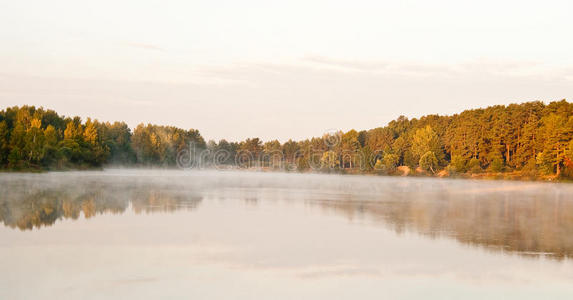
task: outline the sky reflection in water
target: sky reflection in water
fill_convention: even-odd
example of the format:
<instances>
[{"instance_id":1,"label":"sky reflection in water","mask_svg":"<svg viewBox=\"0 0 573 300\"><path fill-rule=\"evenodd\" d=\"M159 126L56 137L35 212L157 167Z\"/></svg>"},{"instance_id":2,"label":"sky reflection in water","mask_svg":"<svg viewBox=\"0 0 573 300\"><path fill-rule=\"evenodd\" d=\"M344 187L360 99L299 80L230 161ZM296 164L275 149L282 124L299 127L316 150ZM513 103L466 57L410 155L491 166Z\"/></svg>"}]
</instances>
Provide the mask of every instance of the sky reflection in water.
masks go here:
<instances>
[{"instance_id":1,"label":"sky reflection in water","mask_svg":"<svg viewBox=\"0 0 573 300\"><path fill-rule=\"evenodd\" d=\"M0 248L0 263L5 271L0 277L0 299L15 299L35 297L61 298L224 298L289 298L328 299L397 297L402 298L457 298L537 298L542 297L570 298L573 294L573 186L565 184L383 177L263 173L244 172L109 170L102 172L75 172L40 174L0 174Z\"/></svg>"}]
</instances>

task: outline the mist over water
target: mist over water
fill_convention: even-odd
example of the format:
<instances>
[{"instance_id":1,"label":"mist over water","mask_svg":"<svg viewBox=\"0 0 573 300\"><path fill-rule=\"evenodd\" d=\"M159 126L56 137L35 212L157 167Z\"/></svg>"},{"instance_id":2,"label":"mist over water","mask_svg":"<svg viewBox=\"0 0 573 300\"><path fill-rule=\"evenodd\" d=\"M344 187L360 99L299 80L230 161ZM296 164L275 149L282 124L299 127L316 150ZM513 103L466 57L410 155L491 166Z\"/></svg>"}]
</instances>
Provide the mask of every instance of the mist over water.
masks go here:
<instances>
[{"instance_id":1,"label":"mist over water","mask_svg":"<svg viewBox=\"0 0 573 300\"><path fill-rule=\"evenodd\" d=\"M567 299L573 295L573 185L529 182L453 180L448 179L275 173L239 171L108 170L100 172L75 172L36 174L0 174L0 263L5 271L0 276L0 299L51 298L55 299L92 298L269 298L278 299L301 298L314 299L397 298L538 298L542 296ZM32 289L25 285L29 280L39 284ZM358 296L355 291L369 291Z\"/></svg>"}]
</instances>

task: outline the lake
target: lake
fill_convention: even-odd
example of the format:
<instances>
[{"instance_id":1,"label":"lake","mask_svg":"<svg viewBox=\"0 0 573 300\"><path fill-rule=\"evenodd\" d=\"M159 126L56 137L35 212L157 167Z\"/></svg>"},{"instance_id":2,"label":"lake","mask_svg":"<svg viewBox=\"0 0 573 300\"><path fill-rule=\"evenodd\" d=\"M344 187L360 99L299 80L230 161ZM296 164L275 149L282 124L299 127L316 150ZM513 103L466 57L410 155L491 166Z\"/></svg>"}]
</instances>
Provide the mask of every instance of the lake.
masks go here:
<instances>
[{"instance_id":1,"label":"lake","mask_svg":"<svg viewBox=\"0 0 573 300\"><path fill-rule=\"evenodd\" d=\"M296 174L235 171L120 170L33 174L0 173L0 299L404 299L573 299L573 184L343 175Z\"/></svg>"}]
</instances>

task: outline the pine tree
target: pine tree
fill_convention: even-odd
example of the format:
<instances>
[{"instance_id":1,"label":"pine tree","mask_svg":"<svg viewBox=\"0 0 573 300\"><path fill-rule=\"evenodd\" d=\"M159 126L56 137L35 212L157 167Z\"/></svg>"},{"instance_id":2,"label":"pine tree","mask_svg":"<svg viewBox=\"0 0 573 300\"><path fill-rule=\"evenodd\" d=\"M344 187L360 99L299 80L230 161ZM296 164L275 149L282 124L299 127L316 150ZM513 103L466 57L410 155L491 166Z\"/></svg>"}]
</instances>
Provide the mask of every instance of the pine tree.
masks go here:
<instances>
[{"instance_id":1,"label":"pine tree","mask_svg":"<svg viewBox=\"0 0 573 300\"><path fill-rule=\"evenodd\" d=\"M542 158L543 165L544 164L550 163L554 172L558 176L560 175L563 165L566 151L571 135L566 125L566 120L563 116L552 113L542 119L543 126L541 127L540 132L544 138L544 146Z\"/></svg>"}]
</instances>

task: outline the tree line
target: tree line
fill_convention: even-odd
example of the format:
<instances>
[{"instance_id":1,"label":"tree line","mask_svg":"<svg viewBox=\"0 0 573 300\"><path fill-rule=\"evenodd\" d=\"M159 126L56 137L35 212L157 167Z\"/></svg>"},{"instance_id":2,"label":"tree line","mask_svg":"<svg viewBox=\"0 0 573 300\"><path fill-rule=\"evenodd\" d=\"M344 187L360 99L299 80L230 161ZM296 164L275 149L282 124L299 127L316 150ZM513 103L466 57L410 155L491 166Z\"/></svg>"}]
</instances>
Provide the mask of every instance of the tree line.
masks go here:
<instances>
[{"instance_id":1,"label":"tree line","mask_svg":"<svg viewBox=\"0 0 573 300\"><path fill-rule=\"evenodd\" d=\"M205 142L197 130L185 130L170 126L146 125L140 124L132 131L125 122L100 122L89 118L84 122L78 117L66 117L58 115L55 111L31 106L9 107L0 112L0 166L5 169L82 169L100 167L105 164L131 166L135 165L156 166L174 166L177 152L186 147L192 142L204 148Z\"/></svg>"},{"instance_id":2,"label":"tree line","mask_svg":"<svg viewBox=\"0 0 573 300\"><path fill-rule=\"evenodd\" d=\"M191 159L203 161L202 166L219 165L234 167L261 167L303 171L314 170L341 172L372 172L392 174L402 165L426 174L445 172L449 174L466 174L516 172L530 176L573 177L573 104L563 100L545 104L539 101L467 110L451 116L430 115L411 119L401 116L382 127L362 131L330 132L321 137L281 143L277 140L264 142L258 138L250 138L240 142L230 142L225 140L205 142L198 130L148 124L140 124L133 131L123 122L111 123L88 119L84 122L78 117L64 117L51 110L29 106L7 108L0 112L0 166L5 169L58 169L99 167L106 165L179 167L181 156L192 145L197 154Z\"/></svg>"}]
</instances>

